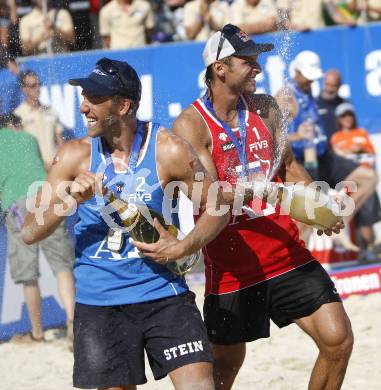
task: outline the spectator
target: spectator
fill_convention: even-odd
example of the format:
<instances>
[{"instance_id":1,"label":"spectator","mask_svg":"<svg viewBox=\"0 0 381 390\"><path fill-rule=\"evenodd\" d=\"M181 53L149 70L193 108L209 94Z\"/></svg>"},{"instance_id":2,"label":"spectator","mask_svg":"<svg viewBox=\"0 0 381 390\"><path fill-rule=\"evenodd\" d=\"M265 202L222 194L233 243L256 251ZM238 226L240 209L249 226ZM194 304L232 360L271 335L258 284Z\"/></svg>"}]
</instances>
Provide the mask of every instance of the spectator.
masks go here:
<instances>
[{"instance_id":1,"label":"spectator","mask_svg":"<svg viewBox=\"0 0 381 390\"><path fill-rule=\"evenodd\" d=\"M58 147L63 143L62 133L64 128L60 123L57 115L50 107L44 106L39 102L40 92L40 81L36 73L30 70L20 74L20 80L23 92L25 95L25 101L18 106L14 113L21 118L24 130L34 135L37 139L46 169L49 170Z\"/></svg>"},{"instance_id":2,"label":"spectator","mask_svg":"<svg viewBox=\"0 0 381 390\"><path fill-rule=\"evenodd\" d=\"M187 39L200 41L205 40L218 30L220 30L225 24L229 22L229 6L227 2L220 0L192 0L184 5L184 18L183 23L186 33Z\"/></svg>"},{"instance_id":3,"label":"spectator","mask_svg":"<svg viewBox=\"0 0 381 390\"><path fill-rule=\"evenodd\" d=\"M31 332L28 336L29 340L44 341L44 334L41 319L41 299L38 281L39 276L38 257L39 247L43 250L50 266L57 279L58 289L67 317L68 337L72 339L72 325L74 309L74 283L72 273L72 266L74 259L73 245L63 222L54 234L39 244L27 245L22 241L20 231L26 210L26 199L28 190L33 183L46 180L46 174L35 137L20 130L20 119L12 115L0 117L0 169L0 194L2 207L6 213L7 243L7 254L11 276L15 283L22 284L27 308L31 324Z\"/></svg>"},{"instance_id":4,"label":"spectator","mask_svg":"<svg viewBox=\"0 0 381 390\"><path fill-rule=\"evenodd\" d=\"M151 38L152 42L163 42L185 40L186 36L185 30L183 26L184 0L155 0L152 2L155 19L154 27Z\"/></svg>"},{"instance_id":5,"label":"spectator","mask_svg":"<svg viewBox=\"0 0 381 390\"><path fill-rule=\"evenodd\" d=\"M323 83L323 88L317 100L317 104L319 108L319 114L329 141L333 133L337 132L337 123L335 113L336 107L340 104L344 102L343 98L339 96L339 89L341 85L341 75L339 71L334 69L332 69L326 72Z\"/></svg>"},{"instance_id":6,"label":"spectator","mask_svg":"<svg viewBox=\"0 0 381 390\"><path fill-rule=\"evenodd\" d=\"M154 26L154 17L150 3L144 0L112 0L102 8L99 16L100 34L102 38L104 48L120 49L145 46L150 40L151 33Z\"/></svg>"},{"instance_id":7,"label":"spectator","mask_svg":"<svg viewBox=\"0 0 381 390\"><path fill-rule=\"evenodd\" d=\"M348 8L347 1L343 0L330 0L326 2L324 10L324 15L325 25L329 26L341 24L348 25L352 26L357 25L357 16L352 12Z\"/></svg>"},{"instance_id":8,"label":"spectator","mask_svg":"<svg viewBox=\"0 0 381 390\"><path fill-rule=\"evenodd\" d=\"M276 99L282 110L288 117L288 136L296 159L303 164L314 180L321 180L326 182L335 189L336 184L345 180L355 182L357 186L357 191L351 194L355 204L354 214L344 220L348 224L351 218L361 207L375 189L378 181L376 173L372 170L361 166L332 152L328 147L326 134L318 116L318 107L311 94L311 86L312 82L322 77L323 73L320 66L320 59L313 51L302 51L295 58L293 63L295 72L294 77L287 86L277 93ZM358 250L348 237L342 234L334 236L346 249Z\"/></svg>"},{"instance_id":9,"label":"spectator","mask_svg":"<svg viewBox=\"0 0 381 390\"><path fill-rule=\"evenodd\" d=\"M8 49L12 56L12 57L16 58L22 55L20 42L19 31L19 19L23 16L32 10L31 4L31 0L10 0L12 5L11 10L11 22L8 30L9 34Z\"/></svg>"},{"instance_id":10,"label":"spectator","mask_svg":"<svg viewBox=\"0 0 381 390\"><path fill-rule=\"evenodd\" d=\"M348 9L352 12L357 13L360 23L379 21L381 20L381 0L349 0L348 5Z\"/></svg>"},{"instance_id":11,"label":"spectator","mask_svg":"<svg viewBox=\"0 0 381 390\"><path fill-rule=\"evenodd\" d=\"M373 160L364 162L365 165L373 167L374 163L375 150L366 130L362 128L358 128L354 107L349 103L343 103L338 105L335 111L335 115L337 119L337 126L338 130L332 137L331 142L334 152L342 156L356 161L362 163L365 157L369 158L369 156L363 156L364 154L373 156Z\"/></svg>"},{"instance_id":12,"label":"spectator","mask_svg":"<svg viewBox=\"0 0 381 390\"><path fill-rule=\"evenodd\" d=\"M345 18L337 12L335 6L336 0L277 0L277 4L282 13L287 16L289 28L298 31L307 31L325 27L323 11L325 10L334 23L339 24L352 24L354 23Z\"/></svg>"},{"instance_id":13,"label":"spectator","mask_svg":"<svg viewBox=\"0 0 381 390\"><path fill-rule=\"evenodd\" d=\"M375 155L375 150L366 130L358 127L354 107L348 103L341 103L336 109L335 113L338 124L338 131L332 136L331 141L332 146L335 153L358 163L370 169L374 169ZM359 229L361 240L361 244L362 250L359 255L359 260L363 262L368 261L374 261L379 260L373 250L374 239L373 228L373 224L381 220L381 209L379 199L376 192L373 192L361 209L356 217L356 225Z\"/></svg>"},{"instance_id":14,"label":"spectator","mask_svg":"<svg viewBox=\"0 0 381 390\"><path fill-rule=\"evenodd\" d=\"M102 43L101 38L99 32L99 13L101 8L104 1L100 0L91 0L89 1L90 5L90 10L89 14L90 18L91 29L90 29L92 37L91 38L91 45L88 49L92 48L94 49L98 49L102 48ZM75 25L75 17L73 17L74 23Z\"/></svg>"},{"instance_id":15,"label":"spectator","mask_svg":"<svg viewBox=\"0 0 381 390\"><path fill-rule=\"evenodd\" d=\"M62 8L53 8L49 3L54 2L51 0L48 3L48 13L44 16L42 5L44 0L34 0L34 7L31 12L20 19L20 34L21 46L23 55L32 55L49 52L50 50L55 53L64 52L68 51L74 42L74 29L72 19L69 12Z\"/></svg>"},{"instance_id":16,"label":"spectator","mask_svg":"<svg viewBox=\"0 0 381 390\"><path fill-rule=\"evenodd\" d=\"M4 47L8 48L9 40L9 32L11 25L17 23L17 19L16 8L15 0L0 0L0 42Z\"/></svg>"},{"instance_id":17,"label":"spectator","mask_svg":"<svg viewBox=\"0 0 381 390\"><path fill-rule=\"evenodd\" d=\"M73 46L73 50L83 51L93 48L93 40L99 40L98 28L98 23L94 24L91 20L98 17L100 3L104 4L104 0L63 0L65 7L69 9L74 25L75 37L75 41Z\"/></svg>"},{"instance_id":18,"label":"spectator","mask_svg":"<svg viewBox=\"0 0 381 390\"><path fill-rule=\"evenodd\" d=\"M20 85L18 81L18 77L20 73L19 67L15 60L12 58L4 46L0 45L0 81L1 79L0 88L0 114L6 114L10 113L21 103L22 99L22 95Z\"/></svg>"},{"instance_id":19,"label":"spectator","mask_svg":"<svg viewBox=\"0 0 381 390\"><path fill-rule=\"evenodd\" d=\"M248 35L259 34L276 31L278 27L277 10L273 0L235 0L231 6L232 23L238 26L241 30L245 31Z\"/></svg>"}]
</instances>

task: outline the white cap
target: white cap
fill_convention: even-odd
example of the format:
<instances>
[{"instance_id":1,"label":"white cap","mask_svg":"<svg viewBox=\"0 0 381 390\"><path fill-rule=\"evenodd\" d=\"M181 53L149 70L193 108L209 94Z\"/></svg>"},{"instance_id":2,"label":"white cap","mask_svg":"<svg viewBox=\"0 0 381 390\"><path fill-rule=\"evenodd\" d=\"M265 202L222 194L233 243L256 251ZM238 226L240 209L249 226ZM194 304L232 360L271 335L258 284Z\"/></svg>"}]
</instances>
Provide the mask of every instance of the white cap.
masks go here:
<instances>
[{"instance_id":1,"label":"white cap","mask_svg":"<svg viewBox=\"0 0 381 390\"><path fill-rule=\"evenodd\" d=\"M216 61L216 57L219 43L221 38L221 31L218 31L212 35L208 40L203 51L203 56L205 67L207 67ZM225 40L222 47L219 57L221 59L231 56L235 51L233 47L228 40Z\"/></svg>"},{"instance_id":2,"label":"white cap","mask_svg":"<svg viewBox=\"0 0 381 390\"><path fill-rule=\"evenodd\" d=\"M336 107L335 112L335 116L338 117L342 116L345 113L350 112L354 114L355 110L353 105L347 102L343 102Z\"/></svg>"},{"instance_id":3,"label":"white cap","mask_svg":"<svg viewBox=\"0 0 381 390\"><path fill-rule=\"evenodd\" d=\"M313 81L321 78L324 74L320 66L320 60L319 56L315 53L311 51L306 50L301 52L295 57L294 62L294 69L298 71L308 80Z\"/></svg>"},{"instance_id":4,"label":"white cap","mask_svg":"<svg viewBox=\"0 0 381 390\"><path fill-rule=\"evenodd\" d=\"M221 31L218 31L211 36L208 40L203 51L203 56L205 67L207 67L218 60L234 55L245 57L255 55L272 50L274 46L270 43L256 43L243 31L236 26L228 24L223 27ZM223 38L220 37L223 33Z\"/></svg>"}]
</instances>

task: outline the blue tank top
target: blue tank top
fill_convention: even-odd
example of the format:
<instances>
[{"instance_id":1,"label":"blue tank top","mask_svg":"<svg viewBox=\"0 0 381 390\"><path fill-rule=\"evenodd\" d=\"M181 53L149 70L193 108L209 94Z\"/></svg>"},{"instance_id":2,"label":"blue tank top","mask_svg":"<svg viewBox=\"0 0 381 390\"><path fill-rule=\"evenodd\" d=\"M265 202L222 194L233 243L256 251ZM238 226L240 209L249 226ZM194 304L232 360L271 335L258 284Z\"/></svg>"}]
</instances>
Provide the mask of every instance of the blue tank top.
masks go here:
<instances>
[{"instance_id":1,"label":"blue tank top","mask_svg":"<svg viewBox=\"0 0 381 390\"><path fill-rule=\"evenodd\" d=\"M110 228L106 222L108 217L104 212L105 206L103 197L95 196L78 207L79 222L75 225L76 247L76 261L74 267L74 274L76 282L76 302L84 304L102 306L107 306L146 302L184 293L188 290L184 277L175 275L165 267L146 258L141 258L137 250L130 242L129 236L125 232L124 243L119 252L110 251L107 247L106 238ZM173 204L164 194L157 172L156 161L156 148L159 125L150 123L146 140L143 150L143 155L137 163L134 175L116 171L113 185L117 187L124 184L129 186L128 201L135 203L144 203L150 208L162 214L167 221L179 226L177 214L171 212ZM100 166L106 162L101 137L91 139L91 172L97 172Z\"/></svg>"},{"instance_id":2,"label":"blue tank top","mask_svg":"<svg viewBox=\"0 0 381 390\"><path fill-rule=\"evenodd\" d=\"M289 123L288 132L290 134L297 132L299 126L306 121L311 121L315 129L315 140L317 155L320 156L324 154L328 149L325 131L319 117L317 104L311 94L307 94L298 88L298 87L292 80L289 85L290 88L294 94L297 103L298 109L297 115L292 122ZM302 161L304 160L304 149L309 146L310 140L299 140L291 143L292 150L297 160Z\"/></svg>"}]
</instances>

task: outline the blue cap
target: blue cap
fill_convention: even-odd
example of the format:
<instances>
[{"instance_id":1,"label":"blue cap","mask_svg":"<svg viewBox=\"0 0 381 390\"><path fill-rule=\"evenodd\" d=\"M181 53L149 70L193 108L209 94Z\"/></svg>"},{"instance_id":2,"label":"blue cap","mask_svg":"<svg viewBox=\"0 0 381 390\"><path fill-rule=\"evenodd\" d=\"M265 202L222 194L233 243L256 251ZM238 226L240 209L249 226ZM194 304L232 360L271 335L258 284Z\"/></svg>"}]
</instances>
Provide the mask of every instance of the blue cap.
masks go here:
<instances>
[{"instance_id":1,"label":"blue cap","mask_svg":"<svg viewBox=\"0 0 381 390\"><path fill-rule=\"evenodd\" d=\"M87 78L71 79L69 80L69 84L75 86L81 86L84 92L92 96L108 96L121 95L139 103L141 95L141 82L134 68L131 67L127 62L103 58L96 62L96 65L94 69Z\"/></svg>"}]
</instances>

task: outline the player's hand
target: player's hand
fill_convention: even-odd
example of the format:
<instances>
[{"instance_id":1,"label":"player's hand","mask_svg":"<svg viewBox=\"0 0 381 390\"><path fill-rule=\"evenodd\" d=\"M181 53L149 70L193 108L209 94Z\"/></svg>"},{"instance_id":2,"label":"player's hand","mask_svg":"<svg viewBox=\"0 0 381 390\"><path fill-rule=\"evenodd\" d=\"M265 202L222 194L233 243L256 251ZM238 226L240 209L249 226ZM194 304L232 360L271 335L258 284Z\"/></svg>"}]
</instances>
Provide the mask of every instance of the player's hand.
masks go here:
<instances>
[{"instance_id":1,"label":"player's hand","mask_svg":"<svg viewBox=\"0 0 381 390\"><path fill-rule=\"evenodd\" d=\"M102 182L103 174L95 174L91 172L85 172L80 173L75 179L70 186L69 191L70 195L74 198L77 203L80 204L92 198L96 194L105 194L106 190L103 186Z\"/></svg>"},{"instance_id":2,"label":"player's hand","mask_svg":"<svg viewBox=\"0 0 381 390\"><path fill-rule=\"evenodd\" d=\"M137 241L132 241L132 244L138 249L142 256L147 257L156 262L164 265L169 262L178 260L184 256L183 243L171 234L161 225L159 221L155 217L154 222L154 226L159 233L160 237L156 243L149 244Z\"/></svg>"},{"instance_id":3,"label":"player's hand","mask_svg":"<svg viewBox=\"0 0 381 390\"><path fill-rule=\"evenodd\" d=\"M317 230L317 234L320 236L324 234L328 235L326 236L331 236L333 232L334 233L339 234L342 229L344 229L345 226L343 221L339 221L333 226L329 228L322 230L324 229L319 229Z\"/></svg>"},{"instance_id":4,"label":"player's hand","mask_svg":"<svg viewBox=\"0 0 381 390\"><path fill-rule=\"evenodd\" d=\"M339 234L345 227L345 225L342 219L342 217L335 225L327 229L319 229L317 232L318 235L322 235L325 234L329 236L331 236L333 232L334 233ZM342 199L339 193L338 193L333 196L333 201L337 203L340 211L344 208L343 207Z\"/></svg>"}]
</instances>

